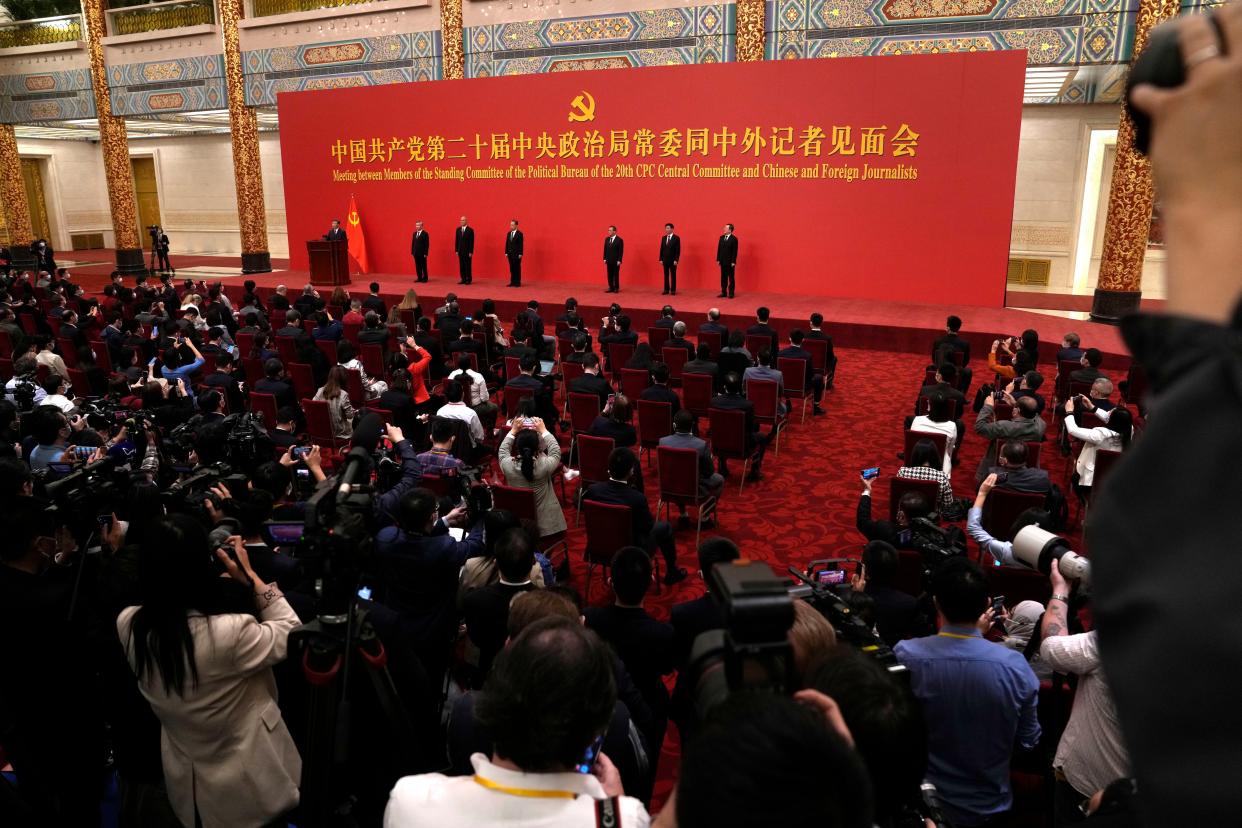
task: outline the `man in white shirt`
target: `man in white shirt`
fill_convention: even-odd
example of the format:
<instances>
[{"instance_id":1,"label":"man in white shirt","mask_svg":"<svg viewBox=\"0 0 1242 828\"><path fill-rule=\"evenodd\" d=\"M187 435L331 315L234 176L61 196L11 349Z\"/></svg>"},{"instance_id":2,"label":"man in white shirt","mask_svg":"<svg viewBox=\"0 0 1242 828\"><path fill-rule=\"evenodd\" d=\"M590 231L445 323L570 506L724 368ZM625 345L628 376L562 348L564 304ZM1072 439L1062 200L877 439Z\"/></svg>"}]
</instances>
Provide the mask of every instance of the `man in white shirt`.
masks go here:
<instances>
[{"instance_id":1,"label":"man in white shirt","mask_svg":"<svg viewBox=\"0 0 1242 828\"><path fill-rule=\"evenodd\" d=\"M75 402L65 396L66 386L66 381L64 377L53 373L48 376L41 384L46 395L40 404L55 406L66 414L76 409Z\"/></svg>"},{"instance_id":2,"label":"man in white shirt","mask_svg":"<svg viewBox=\"0 0 1242 828\"><path fill-rule=\"evenodd\" d=\"M485 379L482 374L472 369L469 355L461 352L457 358L457 369L448 376L448 380L456 380L462 384L465 390L464 399L468 406L477 414L485 433L494 429L499 409L497 405L491 402Z\"/></svg>"},{"instance_id":3,"label":"man in white shirt","mask_svg":"<svg viewBox=\"0 0 1242 828\"><path fill-rule=\"evenodd\" d=\"M446 404L436 412L436 416L460 420L466 422L469 428L472 447L477 447L485 438L485 433L479 415L469 406L464 401L464 389L461 382L453 380L446 383L445 390Z\"/></svg>"},{"instance_id":4,"label":"man in white shirt","mask_svg":"<svg viewBox=\"0 0 1242 828\"><path fill-rule=\"evenodd\" d=\"M1078 675L1079 679L1070 716L1062 735L1053 763L1056 779L1054 817L1058 826L1083 821L1078 805L1114 781L1131 775L1128 753L1122 739L1115 703L1102 672L1096 631L1073 635L1069 635L1068 624L1070 586L1054 561L1049 571L1053 593L1041 623L1040 659L1057 672Z\"/></svg>"},{"instance_id":5,"label":"man in white shirt","mask_svg":"<svg viewBox=\"0 0 1242 828\"><path fill-rule=\"evenodd\" d=\"M569 618L553 617L537 620L514 638L496 658L487 687L475 704L475 719L494 744L491 759L478 752L472 758L474 776L448 777L441 774L425 774L401 778L391 792L384 819L384 828L421 828L425 826L465 828L519 824L527 828L579 828L594 825L620 825L629 828L646 828L651 822L641 802L624 794L617 768L598 748L612 717L616 694L611 652L596 634Z\"/></svg>"},{"instance_id":6,"label":"man in white shirt","mask_svg":"<svg viewBox=\"0 0 1242 828\"><path fill-rule=\"evenodd\" d=\"M44 339L41 344L40 349L36 355L36 360L38 364L47 366L50 372L58 374L63 377L68 377L68 369L61 356L55 353L52 348L52 339Z\"/></svg>"}]
</instances>

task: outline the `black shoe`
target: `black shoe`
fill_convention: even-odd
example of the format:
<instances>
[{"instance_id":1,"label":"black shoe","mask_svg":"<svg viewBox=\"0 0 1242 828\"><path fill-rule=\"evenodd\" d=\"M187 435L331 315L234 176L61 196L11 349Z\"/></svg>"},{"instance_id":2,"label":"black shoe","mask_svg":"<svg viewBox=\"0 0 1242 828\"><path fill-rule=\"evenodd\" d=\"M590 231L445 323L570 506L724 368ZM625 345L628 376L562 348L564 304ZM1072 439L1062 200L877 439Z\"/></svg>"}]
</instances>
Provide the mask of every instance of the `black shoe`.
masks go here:
<instances>
[{"instance_id":1,"label":"black shoe","mask_svg":"<svg viewBox=\"0 0 1242 828\"><path fill-rule=\"evenodd\" d=\"M751 469L746 476L746 482L760 482L763 478L762 472L757 469Z\"/></svg>"},{"instance_id":2,"label":"black shoe","mask_svg":"<svg viewBox=\"0 0 1242 828\"><path fill-rule=\"evenodd\" d=\"M670 291L671 295L675 296L677 292L676 291L675 289L674 289Z\"/></svg>"},{"instance_id":3,"label":"black shoe","mask_svg":"<svg viewBox=\"0 0 1242 828\"><path fill-rule=\"evenodd\" d=\"M678 529L680 530L689 529L691 526L691 522L689 516L684 514L679 517L678 522Z\"/></svg>"},{"instance_id":4,"label":"black shoe","mask_svg":"<svg viewBox=\"0 0 1242 828\"><path fill-rule=\"evenodd\" d=\"M813 416L818 416L826 414L826 412L820 405L815 405L812 412Z\"/></svg>"},{"instance_id":5,"label":"black shoe","mask_svg":"<svg viewBox=\"0 0 1242 828\"><path fill-rule=\"evenodd\" d=\"M458 285L465 285L469 283L464 280L459 280Z\"/></svg>"},{"instance_id":6,"label":"black shoe","mask_svg":"<svg viewBox=\"0 0 1242 828\"><path fill-rule=\"evenodd\" d=\"M670 586L680 582L686 578L688 574L686 569L679 567L668 572L663 579L663 583Z\"/></svg>"},{"instance_id":7,"label":"black shoe","mask_svg":"<svg viewBox=\"0 0 1242 828\"><path fill-rule=\"evenodd\" d=\"M668 289L664 289L662 292L662 295L669 295L669 291Z\"/></svg>"},{"instance_id":8,"label":"black shoe","mask_svg":"<svg viewBox=\"0 0 1242 828\"><path fill-rule=\"evenodd\" d=\"M719 294L718 294L717 298L727 298L727 294L723 292Z\"/></svg>"},{"instance_id":9,"label":"black shoe","mask_svg":"<svg viewBox=\"0 0 1242 828\"><path fill-rule=\"evenodd\" d=\"M730 292L727 298L731 298L729 299L735 298L734 295L734 293Z\"/></svg>"}]
</instances>

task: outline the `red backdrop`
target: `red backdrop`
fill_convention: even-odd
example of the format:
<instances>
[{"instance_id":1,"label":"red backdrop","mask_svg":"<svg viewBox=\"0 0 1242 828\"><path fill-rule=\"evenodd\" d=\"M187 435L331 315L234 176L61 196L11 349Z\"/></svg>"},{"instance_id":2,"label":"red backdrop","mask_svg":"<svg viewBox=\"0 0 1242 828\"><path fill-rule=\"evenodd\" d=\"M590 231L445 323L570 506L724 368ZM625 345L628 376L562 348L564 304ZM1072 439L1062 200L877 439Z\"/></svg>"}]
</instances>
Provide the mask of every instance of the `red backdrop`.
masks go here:
<instances>
[{"instance_id":1,"label":"red backdrop","mask_svg":"<svg viewBox=\"0 0 1242 828\"><path fill-rule=\"evenodd\" d=\"M658 245L665 221L674 222L683 244L678 287L717 287L716 241L728 221L739 239L738 290L845 297L1003 306L1026 54L1010 52L813 60L630 69L392 85L282 94L278 97L291 266L306 269L305 240L321 238L333 217L347 222L349 197L354 194L374 273L414 273L409 241L416 218L423 220L431 241L430 274L457 279L452 235L463 213L477 233L473 272L478 281L508 281L503 245L510 218L518 218L525 237L524 282L563 281L605 286L602 243L608 225L615 224L626 244L622 288L661 286ZM758 152L745 146L748 128L762 137ZM664 154L667 130L681 143L675 154ZM537 160L539 139L546 134L552 150ZM652 132L650 155L641 146L645 130Z\"/></svg>"}]
</instances>

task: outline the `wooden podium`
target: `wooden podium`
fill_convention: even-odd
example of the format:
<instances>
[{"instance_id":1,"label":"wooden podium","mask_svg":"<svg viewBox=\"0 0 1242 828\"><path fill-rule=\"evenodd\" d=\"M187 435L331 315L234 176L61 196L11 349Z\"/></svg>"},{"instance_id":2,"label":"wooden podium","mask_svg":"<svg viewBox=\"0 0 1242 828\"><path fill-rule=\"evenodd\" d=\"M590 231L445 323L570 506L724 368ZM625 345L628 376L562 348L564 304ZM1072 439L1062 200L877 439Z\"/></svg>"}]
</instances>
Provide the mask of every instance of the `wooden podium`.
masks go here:
<instances>
[{"instance_id":1,"label":"wooden podium","mask_svg":"<svg viewBox=\"0 0 1242 828\"><path fill-rule=\"evenodd\" d=\"M313 285L322 285L333 286L350 284L348 253L348 241L311 240L306 243L309 258L310 280Z\"/></svg>"}]
</instances>

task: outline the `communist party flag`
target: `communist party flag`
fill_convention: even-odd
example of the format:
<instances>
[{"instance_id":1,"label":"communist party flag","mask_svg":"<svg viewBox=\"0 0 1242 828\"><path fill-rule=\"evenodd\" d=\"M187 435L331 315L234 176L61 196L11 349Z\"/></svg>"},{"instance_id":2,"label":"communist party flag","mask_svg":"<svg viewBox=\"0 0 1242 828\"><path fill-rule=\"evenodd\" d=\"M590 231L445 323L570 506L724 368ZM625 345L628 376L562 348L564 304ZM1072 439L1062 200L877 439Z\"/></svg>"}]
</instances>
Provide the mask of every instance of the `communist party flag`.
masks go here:
<instances>
[{"instance_id":1,"label":"communist party flag","mask_svg":"<svg viewBox=\"0 0 1242 828\"><path fill-rule=\"evenodd\" d=\"M348 253L354 259L360 273L367 274L370 270L364 234L354 195L351 194L347 216Z\"/></svg>"}]
</instances>

